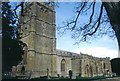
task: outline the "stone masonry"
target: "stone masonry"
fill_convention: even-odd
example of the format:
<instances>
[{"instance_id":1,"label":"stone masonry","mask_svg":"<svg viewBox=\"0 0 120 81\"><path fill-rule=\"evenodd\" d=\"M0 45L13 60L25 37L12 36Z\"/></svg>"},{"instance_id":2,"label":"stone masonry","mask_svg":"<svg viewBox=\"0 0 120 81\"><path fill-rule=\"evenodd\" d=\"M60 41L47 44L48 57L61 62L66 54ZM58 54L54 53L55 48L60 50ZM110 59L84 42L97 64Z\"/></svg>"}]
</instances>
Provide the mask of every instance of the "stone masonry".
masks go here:
<instances>
[{"instance_id":1,"label":"stone masonry","mask_svg":"<svg viewBox=\"0 0 120 81\"><path fill-rule=\"evenodd\" d=\"M28 2L24 7L23 12L24 16L20 16L20 26L18 30L21 36L21 39L20 39L25 45L23 49L24 50L23 61L15 68L19 69L13 72L16 72L16 76L20 76L21 74L21 72L25 71L24 75L28 72L32 73L30 77L33 78L42 76L46 76L57 77L59 74L59 76L68 77L69 73L68 75L69 70L72 70L74 76L89 77L98 76L102 76L111 73L111 69L110 58L99 58L91 56L86 54L81 54L83 53L77 54L72 52L56 49L56 33L55 10L54 6L51 5L47 3L32 2Z\"/></svg>"},{"instance_id":2,"label":"stone masonry","mask_svg":"<svg viewBox=\"0 0 120 81\"><path fill-rule=\"evenodd\" d=\"M46 75L47 71L48 68L50 72L50 76L55 76L56 74L56 45L55 24L55 13L53 5L52 7L43 3L31 2L33 3L26 3L28 4L24 7L25 17L21 16L21 26L19 30L20 33L22 33L21 38L21 40L25 43L27 47L27 51L25 59L27 61L25 65L27 71L32 71L32 77L39 77L39 75L43 76Z\"/></svg>"}]
</instances>

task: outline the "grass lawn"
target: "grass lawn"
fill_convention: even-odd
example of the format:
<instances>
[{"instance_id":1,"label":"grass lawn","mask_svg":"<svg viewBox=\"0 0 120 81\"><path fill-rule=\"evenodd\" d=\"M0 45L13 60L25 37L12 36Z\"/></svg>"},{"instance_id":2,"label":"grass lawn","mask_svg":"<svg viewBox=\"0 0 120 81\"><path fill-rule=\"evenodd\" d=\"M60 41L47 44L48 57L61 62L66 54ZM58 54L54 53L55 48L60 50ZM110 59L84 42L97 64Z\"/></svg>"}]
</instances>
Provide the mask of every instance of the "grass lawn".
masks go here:
<instances>
[{"instance_id":1,"label":"grass lawn","mask_svg":"<svg viewBox=\"0 0 120 81\"><path fill-rule=\"evenodd\" d=\"M76 77L76 79L63 78L57 79L59 78L55 77L51 79L40 78L26 79L17 79L13 78L9 79L4 79L1 81L88 81L99 80L107 78L105 77Z\"/></svg>"}]
</instances>

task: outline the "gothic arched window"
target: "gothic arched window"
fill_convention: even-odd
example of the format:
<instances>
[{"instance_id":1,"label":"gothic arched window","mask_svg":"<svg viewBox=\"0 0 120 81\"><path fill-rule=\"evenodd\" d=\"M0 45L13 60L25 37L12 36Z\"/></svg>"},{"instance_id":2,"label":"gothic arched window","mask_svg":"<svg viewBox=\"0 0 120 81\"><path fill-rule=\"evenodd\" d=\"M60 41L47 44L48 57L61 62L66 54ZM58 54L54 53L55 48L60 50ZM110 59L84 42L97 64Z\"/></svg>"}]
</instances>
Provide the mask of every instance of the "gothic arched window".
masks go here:
<instances>
[{"instance_id":1,"label":"gothic arched window","mask_svg":"<svg viewBox=\"0 0 120 81\"><path fill-rule=\"evenodd\" d=\"M88 63L85 67L85 73L88 77L89 75L89 67Z\"/></svg>"},{"instance_id":2,"label":"gothic arched window","mask_svg":"<svg viewBox=\"0 0 120 81\"><path fill-rule=\"evenodd\" d=\"M64 72L65 70L65 65L66 67L65 60L66 59L62 59L61 64L61 72Z\"/></svg>"},{"instance_id":3,"label":"gothic arched window","mask_svg":"<svg viewBox=\"0 0 120 81\"><path fill-rule=\"evenodd\" d=\"M106 68L106 64L104 62L103 66L104 70Z\"/></svg>"}]
</instances>

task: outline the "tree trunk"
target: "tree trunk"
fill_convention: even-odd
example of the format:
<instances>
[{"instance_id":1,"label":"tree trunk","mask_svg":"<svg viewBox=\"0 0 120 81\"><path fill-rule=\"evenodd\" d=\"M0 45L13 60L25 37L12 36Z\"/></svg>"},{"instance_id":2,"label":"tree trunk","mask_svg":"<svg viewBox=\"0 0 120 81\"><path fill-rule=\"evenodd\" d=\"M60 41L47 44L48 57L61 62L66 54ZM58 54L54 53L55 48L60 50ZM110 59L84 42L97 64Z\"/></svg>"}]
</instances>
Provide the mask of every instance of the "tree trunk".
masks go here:
<instances>
[{"instance_id":1,"label":"tree trunk","mask_svg":"<svg viewBox=\"0 0 120 81\"><path fill-rule=\"evenodd\" d=\"M114 25L115 29L115 32L118 43L119 48L118 53L118 58L120 58L120 25Z\"/></svg>"},{"instance_id":2,"label":"tree trunk","mask_svg":"<svg viewBox=\"0 0 120 81\"><path fill-rule=\"evenodd\" d=\"M119 59L120 57L120 2L103 2L103 4L107 13L108 16L110 20L110 22L112 26L112 28L115 32L115 33L118 43L119 50L118 55Z\"/></svg>"}]
</instances>

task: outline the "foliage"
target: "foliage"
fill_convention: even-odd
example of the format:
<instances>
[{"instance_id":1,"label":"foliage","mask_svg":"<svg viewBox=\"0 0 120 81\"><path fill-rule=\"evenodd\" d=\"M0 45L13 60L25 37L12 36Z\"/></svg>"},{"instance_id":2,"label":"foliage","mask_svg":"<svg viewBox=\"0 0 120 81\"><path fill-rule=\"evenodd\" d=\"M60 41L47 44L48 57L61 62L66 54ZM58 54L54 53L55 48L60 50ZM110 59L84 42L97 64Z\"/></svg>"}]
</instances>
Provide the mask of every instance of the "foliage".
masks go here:
<instances>
[{"instance_id":1,"label":"foliage","mask_svg":"<svg viewBox=\"0 0 120 81\"><path fill-rule=\"evenodd\" d=\"M15 18L14 13L11 9L11 7L9 3L10 2L2 2L2 72L10 71L13 65L16 65L22 60L22 56L21 55L23 51L22 52L22 47L20 42L17 38L17 24L16 26L17 22L16 22L17 20Z\"/></svg>"}]
</instances>

